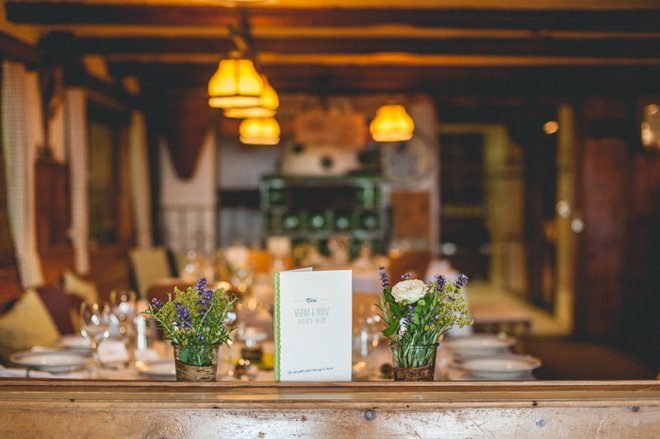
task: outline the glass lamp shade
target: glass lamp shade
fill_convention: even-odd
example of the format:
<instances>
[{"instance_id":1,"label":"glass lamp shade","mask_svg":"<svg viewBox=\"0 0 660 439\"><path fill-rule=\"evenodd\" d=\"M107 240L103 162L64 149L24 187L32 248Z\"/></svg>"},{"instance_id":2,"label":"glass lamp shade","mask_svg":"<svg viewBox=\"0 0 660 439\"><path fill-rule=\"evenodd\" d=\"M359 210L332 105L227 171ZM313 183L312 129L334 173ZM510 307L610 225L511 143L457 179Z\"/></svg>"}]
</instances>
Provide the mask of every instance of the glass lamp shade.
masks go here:
<instances>
[{"instance_id":1,"label":"glass lamp shade","mask_svg":"<svg viewBox=\"0 0 660 439\"><path fill-rule=\"evenodd\" d=\"M263 78L264 86L263 92L260 98L260 102L258 106L242 108L229 108L224 111L224 116L231 118L239 118L243 119L248 118L261 118L274 116L279 106L279 98L274 88L272 87L264 76Z\"/></svg>"},{"instance_id":2,"label":"glass lamp shade","mask_svg":"<svg viewBox=\"0 0 660 439\"><path fill-rule=\"evenodd\" d=\"M213 108L243 108L257 106L261 103L261 96L264 90L264 83L262 78L257 72L252 60L243 58L231 58L221 60L217 70L210 80L208 86L209 106Z\"/></svg>"},{"instance_id":3,"label":"glass lamp shade","mask_svg":"<svg viewBox=\"0 0 660 439\"><path fill-rule=\"evenodd\" d=\"M239 128L240 141L244 144L253 145L275 145L279 143L280 139L280 126L276 119L272 117L265 118L251 118L245 119L240 123Z\"/></svg>"},{"instance_id":4,"label":"glass lamp shade","mask_svg":"<svg viewBox=\"0 0 660 439\"><path fill-rule=\"evenodd\" d=\"M414 132L414 125L413 120L402 105L382 105L377 111L375 116L370 125L370 132L375 142L400 142L410 140Z\"/></svg>"}]
</instances>

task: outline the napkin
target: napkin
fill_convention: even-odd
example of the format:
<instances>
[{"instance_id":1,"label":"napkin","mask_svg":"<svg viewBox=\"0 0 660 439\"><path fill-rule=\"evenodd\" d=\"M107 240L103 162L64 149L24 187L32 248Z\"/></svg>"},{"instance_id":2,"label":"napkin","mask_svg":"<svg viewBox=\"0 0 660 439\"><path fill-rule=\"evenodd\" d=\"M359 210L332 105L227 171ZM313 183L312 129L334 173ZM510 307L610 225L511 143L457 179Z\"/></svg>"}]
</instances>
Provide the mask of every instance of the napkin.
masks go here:
<instances>
[{"instance_id":1,"label":"napkin","mask_svg":"<svg viewBox=\"0 0 660 439\"><path fill-rule=\"evenodd\" d=\"M98 356L101 363L113 363L129 361L129 356L125 345L123 341L109 340L104 340L99 344L98 351Z\"/></svg>"},{"instance_id":2,"label":"napkin","mask_svg":"<svg viewBox=\"0 0 660 439\"><path fill-rule=\"evenodd\" d=\"M19 368L6 368L0 364L0 377L7 378L38 378L61 379L78 379L87 378L86 372L83 371L77 372L56 374L48 372L42 371L31 370L28 377L27 369Z\"/></svg>"}]
</instances>

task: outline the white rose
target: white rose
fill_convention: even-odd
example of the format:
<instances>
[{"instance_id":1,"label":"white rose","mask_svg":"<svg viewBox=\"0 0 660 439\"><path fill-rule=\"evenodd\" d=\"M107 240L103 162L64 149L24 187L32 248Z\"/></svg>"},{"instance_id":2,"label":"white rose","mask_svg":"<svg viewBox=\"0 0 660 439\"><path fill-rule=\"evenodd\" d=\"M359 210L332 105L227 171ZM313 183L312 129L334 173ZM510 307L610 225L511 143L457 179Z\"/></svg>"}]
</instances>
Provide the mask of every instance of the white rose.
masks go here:
<instances>
[{"instance_id":1,"label":"white rose","mask_svg":"<svg viewBox=\"0 0 660 439\"><path fill-rule=\"evenodd\" d=\"M426 287L423 281L416 279L411 280L407 280L399 282L393 287L391 293L397 303L405 302L409 303L414 303L421 299L425 295L426 291L425 292Z\"/></svg>"}]
</instances>

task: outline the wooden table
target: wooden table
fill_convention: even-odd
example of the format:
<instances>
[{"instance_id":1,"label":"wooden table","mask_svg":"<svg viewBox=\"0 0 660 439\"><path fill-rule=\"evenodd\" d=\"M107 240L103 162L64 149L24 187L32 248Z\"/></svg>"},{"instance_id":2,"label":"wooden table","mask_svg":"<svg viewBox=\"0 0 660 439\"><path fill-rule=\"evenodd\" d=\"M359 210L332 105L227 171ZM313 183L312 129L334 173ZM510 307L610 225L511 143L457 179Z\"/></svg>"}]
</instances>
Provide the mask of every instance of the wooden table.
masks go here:
<instances>
[{"instance_id":1,"label":"wooden table","mask_svg":"<svg viewBox=\"0 0 660 439\"><path fill-rule=\"evenodd\" d=\"M652 381L594 382L388 383L309 383L287 384L259 383L213 383L203 384L136 382L101 382L21 380L0 379L0 437L190 438L241 437L251 438L290 437L346 438L359 437L397 438L408 437L478 438L485 437L621 437L651 438L660 437L660 383Z\"/></svg>"}]
</instances>

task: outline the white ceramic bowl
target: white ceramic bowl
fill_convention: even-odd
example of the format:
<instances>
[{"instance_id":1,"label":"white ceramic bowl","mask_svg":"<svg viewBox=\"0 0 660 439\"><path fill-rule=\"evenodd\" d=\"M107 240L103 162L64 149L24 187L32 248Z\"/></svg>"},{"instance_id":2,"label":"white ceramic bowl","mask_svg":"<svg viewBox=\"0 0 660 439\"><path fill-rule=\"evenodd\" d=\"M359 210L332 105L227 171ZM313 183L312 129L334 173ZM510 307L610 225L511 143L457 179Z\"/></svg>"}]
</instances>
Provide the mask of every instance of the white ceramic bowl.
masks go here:
<instances>
[{"instance_id":1,"label":"white ceramic bowl","mask_svg":"<svg viewBox=\"0 0 660 439\"><path fill-rule=\"evenodd\" d=\"M504 355L506 356L486 357L482 357L470 359L461 362L456 366L466 371L472 376L476 378L492 380L504 380L519 379L527 376L535 369L541 366L542 362L538 359L534 357L526 355Z\"/></svg>"},{"instance_id":2,"label":"white ceramic bowl","mask_svg":"<svg viewBox=\"0 0 660 439\"><path fill-rule=\"evenodd\" d=\"M459 359L464 359L487 356L492 356L504 353L512 346L516 343L516 339L504 334L478 334L474 335L449 338L444 341L445 346L449 348Z\"/></svg>"}]
</instances>

